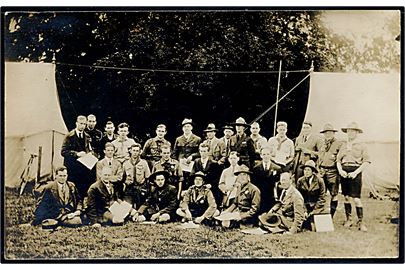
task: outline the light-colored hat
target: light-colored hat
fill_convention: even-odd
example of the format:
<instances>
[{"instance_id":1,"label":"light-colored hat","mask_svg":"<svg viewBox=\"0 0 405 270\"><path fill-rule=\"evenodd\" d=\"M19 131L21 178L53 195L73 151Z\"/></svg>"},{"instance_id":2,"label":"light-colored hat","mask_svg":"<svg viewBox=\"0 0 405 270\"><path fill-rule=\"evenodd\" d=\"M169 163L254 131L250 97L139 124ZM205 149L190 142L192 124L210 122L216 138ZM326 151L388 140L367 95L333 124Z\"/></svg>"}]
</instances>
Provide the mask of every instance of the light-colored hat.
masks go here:
<instances>
[{"instance_id":1,"label":"light-colored hat","mask_svg":"<svg viewBox=\"0 0 405 270\"><path fill-rule=\"evenodd\" d=\"M239 118L238 117L234 123L231 123L231 125L236 126L240 126L249 127L251 126L247 124L244 118L240 117Z\"/></svg>"},{"instance_id":2,"label":"light-colored hat","mask_svg":"<svg viewBox=\"0 0 405 270\"><path fill-rule=\"evenodd\" d=\"M363 133L363 130L359 128L357 123L355 122L351 122L351 123L347 125L348 126L340 129L345 133L348 131L346 130L353 129L351 130L356 130L360 133Z\"/></svg>"},{"instance_id":3,"label":"light-colored hat","mask_svg":"<svg viewBox=\"0 0 405 270\"><path fill-rule=\"evenodd\" d=\"M182 126L183 126L187 124L193 125L192 119L189 119L185 118L182 122Z\"/></svg>"},{"instance_id":4,"label":"light-colored hat","mask_svg":"<svg viewBox=\"0 0 405 270\"><path fill-rule=\"evenodd\" d=\"M242 165L238 167L240 168L236 171L234 173L235 176L239 175L241 173L245 173L251 175L252 173L248 167L249 166L247 166L243 164Z\"/></svg>"},{"instance_id":5,"label":"light-colored hat","mask_svg":"<svg viewBox=\"0 0 405 270\"><path fill-rule=\"evenodd\" d=\"M304 165L302 165L303 170L305 167L309 167L310 168L317 173L318 171L316 167L316 165L314 161L313 160L310 160L306 161Z\"/></svg>"},{"instance_id":6,"label":"light-colored hat","mask_svg":"<svg viewBox=\"0 0 405 270\"><path fill-rule=\"evenodd\" d=\"M335 130L332 124L328 123L324 126L323 130L320 131L320 133L324 133L328 131L330 131L337 132L336 128Z\"/></svg>"},{"instance_id":7,"label":"light-colored hat","mask_svg":"<svg viewBox=\"0 0 405 270\"><path fill-rule=\"evenodd\" d=\"M217 129L216 128L214 123L209 123L206 129L202 131L205 132L210 132L215 131L215 132L219 130Z\"/></svg>"}]
</instances>

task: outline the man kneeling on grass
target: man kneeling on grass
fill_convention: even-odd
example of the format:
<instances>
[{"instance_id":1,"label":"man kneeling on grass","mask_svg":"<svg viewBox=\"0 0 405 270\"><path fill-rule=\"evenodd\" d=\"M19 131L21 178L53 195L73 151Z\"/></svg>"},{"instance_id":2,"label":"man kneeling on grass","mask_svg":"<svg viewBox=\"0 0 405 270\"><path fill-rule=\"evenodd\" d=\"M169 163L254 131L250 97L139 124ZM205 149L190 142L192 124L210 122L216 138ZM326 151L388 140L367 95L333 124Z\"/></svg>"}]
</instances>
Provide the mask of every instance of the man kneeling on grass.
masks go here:
<instances>
[{"instance_id":1,"label":"man kneeling on grass","mask_svg":"<svg viewBox=\"0 0 405 270\"><path fill-rule=\"evenodd\" d=\"M290 173L284 171L280 177L279 187L283 189L280 197L280 201L275 204L268 212L259 216L259 225L260 227L273 233L285 232L287 234L294 234L300 231L305 218L304 200L301 194L292 184L293 180Z\"/></svg>"},{"instance_id":2,"label":"man kneeling on grass","mask_svg":"<svg viewBox=\"0 0 405 270\"><path fill-rule=\"evenodd\" d=\"M162 170L158 170L153 173L149 178L154 180L155 185L152 189L151 194L144 204L140 207L137 213L131 213L137 216L135 220L148 220L160 223L164 223L170 221L173 217L173 215L177 207L177 191L175 187L166 183L169 176L169 172Z\"/></svg>"},{"instance_id":3,"label":"man kneeling on grass","mask_svg":"<svg viewBox=\"0 0 405 270\"><path fill-rule=\"evenodd\" d=\"M219 215L219 211L217 210L217 206L212 192L209 186L204 185L206 175L200 171L189 177L194 178L194 185L189 188L186 192L184 198L180 204L180 208L177 209L176 213L181 217L183 222L188 221L193 221L198 224L201 223L212 224L212 217Z\"/></svg>"},{"instance_id":4,"label":"man kneeling on grass","mask_svg":"<svg viewBox=\"0 0 405 270\"><path fill-rule=\"evenodd\" d=\"M235 183L237 190L235 199L233 203L226 210L222 212L218 219L221 220L221 216L223 217L229 214L238 214L229 220L223 220L221 224L225 227L238 227L242 224L243 225L255 225L257 222L257 215L260 207L260 203L261 199L260 190L256 186L251 183L251 175L252 173L246 165L242 164L239 168L239 170L235 171L234 174L237 178Z\"/></svg>"},{"instance_id":5,"label":"man kneeling on grass","mask_svg":"<svg viewBox=\"0 0 405 270\"><path fill-rule=\"evenodd\" d=\"M48 224L52 224L56 226L78 226L82 224L82 221L80 216L81 212L77 209L78 203L78 192L75 185L71 182L67 182L68 173L66 167L63 166L56 169L55 174L55 181L45 186L43 192L35 212L35 218L31 225Z\"/></svg>"},{"instance_id":6,"label":"man kneeling on grass","mask_svg":"<svg viewBox=\"0 0 405 270\"><path fill-rule=\"evenodd\" d=\"M118 191L114 187L111 182L112 175L112 171L110 167L103 167L101 174L101 179L90 186L88 193L88 206L86 212L89 220L91 224L95 227L99 227L102 225L120 224L123 223L123 219L122 215L117 213L124 211L124 204L118 197ZM117 207L114 208L118 210L111 212L111 207L115 202ZM117 208L123 208L122 211ZM129 214L129 208L128 211Z\"/></svg>"}]
</instances>

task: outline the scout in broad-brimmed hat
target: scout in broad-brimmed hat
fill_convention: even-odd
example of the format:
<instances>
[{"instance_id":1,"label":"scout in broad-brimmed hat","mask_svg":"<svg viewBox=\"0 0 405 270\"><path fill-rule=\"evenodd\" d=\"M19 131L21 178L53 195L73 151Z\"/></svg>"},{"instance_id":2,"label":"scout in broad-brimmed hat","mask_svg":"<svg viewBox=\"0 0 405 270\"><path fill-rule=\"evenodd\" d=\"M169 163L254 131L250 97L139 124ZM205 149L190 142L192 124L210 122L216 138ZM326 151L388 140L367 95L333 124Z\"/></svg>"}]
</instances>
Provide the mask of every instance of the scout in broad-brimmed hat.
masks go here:
<instances>
[{"instance_id":1,"label":"scout in broad-brimmed hat","mask_svg":"<svg viewBox=\"0 0 405 270\"><path fill-rule=\"evenodd\" d=\"M315 162L313 160L309 160L307 161L306 161L304 165L301 166L303 170L306 167L308 167L312 169L312 171L314 171L316 173L319 171L317 170Z\"/></svg>"},{"instance_id":2,"label":"scout in broad-brimmed hat","mask_svg":"<svg viewBox=\"0 0 405 270\"><path fill-rule=\"evenodd\" d=\"M334 129L333 125L329 123L327 123L326 125L325 123L323 130L320 131L320 133L324 133L330 131L336 132L339 130Z\"/></svg>"},{"instance_id":3,"label":"scout in broad-brimmed hat","mask_svg":"<svg viewBox=\"0 0 405 270\"><path fill-rule=\"evenodd\" d=\"M189 124L193 126L194 125L192 119L185 118L182 122L181 126L183 126Z\"/></svg>"},{"instance_id":4,"label":"scout in broad-brimmed hat","mask_svg":"<svg viewBox=\"0 0 405 270\"><path fill-rule=\"evenodd\" d=\"M201 177L205 182L206 178L206 174L202 173L204 172L199 171L195 173L190 175L191 180L194 180L194 178L199 177Z\"/></svg>"},{"instance_id":5,"label":"scout in broad-brimmed hat","mask_svg":"<svg viewBox=\"0 0 405 270\"><path fill-rule=\"evenodd\" d=\"M351 123L347 125L348 126L340 129L345 133L347 133L347 130L355 130L359 132L357 133L363 133L363 130L359 128L357 123L355 122L351 122Z\"/></svg>"},{"instance_id":6,"label":"scout in broad-brimmed hat","mask_svg":"<svg viewBox=\"0 0 405 270\"><path fill-rule=\"evenodd\" d=\"M167 181L170 176L170 175L167 171L160 169L158 169L158 170L151 174L149 178L149 179L154 180L155 180L156 176L161 175L163 175L164 176L166 181Z\"/></svg>"},{"instance_id":7,"label":"scout in broad-brimmed hat","mask_svg":"<svg viewBox=\"0 0 405 270\"><path fill-rule=\"evenodd\" d=\"M241 173L245 173L251 175L252 175L252 173L249 168L249 167L243 164L242 165L238 167L240 168L236 171L234 173L235 176L239 175Z\"/></svg>"},{"instance_id":8,"label":"scout in broad-brimmed hat","mask_svg":"<svg viewBox=\"0 0 405 270\"><path fill-rule=\"evenodd\" d=\"M247 124L244 118L240 117L238 118L237 118L235 122L230 124L230 125L234 126L238 126L249 127L251 126Z\"/></svg>"},{"instance_id":9,"label":"scout in broad-brimmed hat","mask_svg":"<svg viewBox=\"0 0 405 270\"><path fill-rule=\"evenodd\" d=\"M214 123L209 123L206 129L202 131L205 133L208 132L216 132L219 130L217 129L216 128Z\"/></svg>"},{"instance_id":10,"label":"scout in broad-brimmed hat","mask_svg":"<svg viewBox=\"0 0 405 270\"><path fill-rule=\"evenodd\" d=\"M230 124L227 124L223 126L222 129L225 130L227 129L233 131L234 132L235 131L234 127Z\"/></svg>"}]
</instances>

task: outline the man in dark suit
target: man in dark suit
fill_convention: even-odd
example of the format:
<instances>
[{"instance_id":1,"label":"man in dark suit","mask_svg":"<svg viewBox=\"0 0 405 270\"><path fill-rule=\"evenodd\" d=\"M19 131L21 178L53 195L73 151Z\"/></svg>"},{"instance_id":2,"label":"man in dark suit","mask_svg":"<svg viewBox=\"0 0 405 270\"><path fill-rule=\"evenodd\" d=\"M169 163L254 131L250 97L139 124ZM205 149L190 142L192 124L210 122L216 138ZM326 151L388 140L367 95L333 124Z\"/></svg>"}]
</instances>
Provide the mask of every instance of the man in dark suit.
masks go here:
<instances>
[{"instance_id":1,"label":"man in dark suit","mask_svg":"<svg viewBox=\"0 0 405 270\"><path fill-rule=\"evenodd\" d=\"M36 225L40 224L47 219L52 219L57 221L58 225L65 226L78 226L82 224L82 221L80 215L80 210L78 210L78 193L75 185L71 182L67 182L68 175L67 168L62 166L56 169L55 174L55 181L52 182L45 186L37 207L35 211L35 218L31 225Z\"/></svg>"},{"instance_id":2,"label":"man in dark suit","mask_svg":"<svg viewBox=\"0 0 405 270\"><path fill-rule=\"evenodd\" d=\"M236 130L236 134L231 137L231 142L230 151L238 151L240 159L240 164L244 164L251 168L254 166L255 157L256 154L253 140L245 133L245 129L249 127L245 120L240 116L233 125L234 125Z\"/></svg>"},{"instance_id":3,"label":"man in dark suit","mask_svg":"<svg viewBox=\"0 0 405 270\"><path fill-rule=\"evenodd\" d=\"M78 161L76 160L83 156L87 153L92 151L91 144L90 145L91 140L90 136L85 132L85 129L87 121L85 116L81 115L77 117L76 128L69 132L64 139L63 144L61 150L61 154L64 158L64 165L66 166L69 173L69 181L73 182L76 186L78 190L80 200L83 200L87 193L88 188L95 179L92 174L90 170Z\"/></svg>"},{"instance_id":4,"label":"man in dark suit","mask_svg":"<svg viewBox=\"0 0 405 270\"><path fill-rule=\"evenodd\" d=\"M87 116L87 122L85 132L90 135L91 140L91 144L94 152L99 159L103 157L104 144L103 146L102 143L103 134L100 130L95 127L97 123L96 119L96 115L91 114Z\"/></svg>"},{"instance_id":5,"label":"man in dark suit","mask_svg":"<svg viewBox=\"0 0 405 270\"><path fill-rule=\"evenodd\" d=\"M201 172L205 174L205 184L209 184L216 200L219 205L221 202L222 193L219 189L219 187L220 167L216 161L212 159L209 155L210 150L209 145L203 143L199 145L199 150L200 158L196 159L192 168L191 173L193 175L198 172ZM188 189L192 184L192 182L182 189L184 190Z\"/></svg>"},{"instance_id":6,"label":"man in dark suit","mask_svg":"<svg viewBox=\"0 0 405 270\"><path fill-rule=\"evenodd\" d=\"M182 162L183 158L189 164L198 154L198 147L201 142L201 137L197 136L192 133L193 127L193 123L191 119L183 119L182 125L183 135L175 139L175 143L173 149L173 158L181 162Z\"/></svg>"},{"instance_id":7,"label":"man in dark suit","mask_svg":"<svg viewBox=\"0 0 405 270\"><path fill-rule=\"evenodd\" d=\"M118 193L110 182L112 175L112 171L110 167L103 167L102 171L102 175L100 180L91 185L88 191L88 203L86 211L87 216L91 224L98 226L102 224L110 224L114 222L114 218L113 214L109 209L112 204L116 201L118 201Z\"/></svg>"},{"instance_id":8,"label":"man in dark suit","mask_svg":"<svg viewBox=\"0 0 405 270\"><path fill-rule=\"evenodd\" d=\"M263 147L260 151L260 155L262 159L253 169L252 183L258 187L261 193L261 202L260 211L261 213L265 212L267 213L275 203L275 196L274 190L280 174L281 172L281 167L271 161L271 151L269 147Z\"/></svg>"}]
</instances>

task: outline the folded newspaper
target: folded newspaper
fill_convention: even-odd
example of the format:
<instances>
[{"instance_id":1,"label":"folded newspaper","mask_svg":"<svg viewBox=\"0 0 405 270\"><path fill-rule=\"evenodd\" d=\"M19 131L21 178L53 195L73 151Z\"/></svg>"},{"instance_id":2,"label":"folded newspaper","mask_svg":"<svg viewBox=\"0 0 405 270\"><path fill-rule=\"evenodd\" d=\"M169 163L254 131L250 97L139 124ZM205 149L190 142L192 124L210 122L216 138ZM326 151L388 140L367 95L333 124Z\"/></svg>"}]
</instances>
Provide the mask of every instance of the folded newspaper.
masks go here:
<instances>
[{"instance_id":1,"label":"folded newspaper","mask_svg":"<svg viewBox=\"0 0 405 270\"><path fill-rule=\"evenodd\" d=\"M182 170L183 171L187 172L191 172L192 168L193 168L194 162L192 161L189 163L186 162L187 159L180 159L180 166Z\"/></svg>"},{"instance_id":2,"label":"folded newspaper","mask_svg":"<svg viewBox=\"0 0 405 270\"><path fill-rule=\"evenodd\" d=\"M97 162L98 160L91 152L87 153L83 156L77 159L77 160L85 166L90 170L92 169Z\"/></svg>"}]
</instances>

